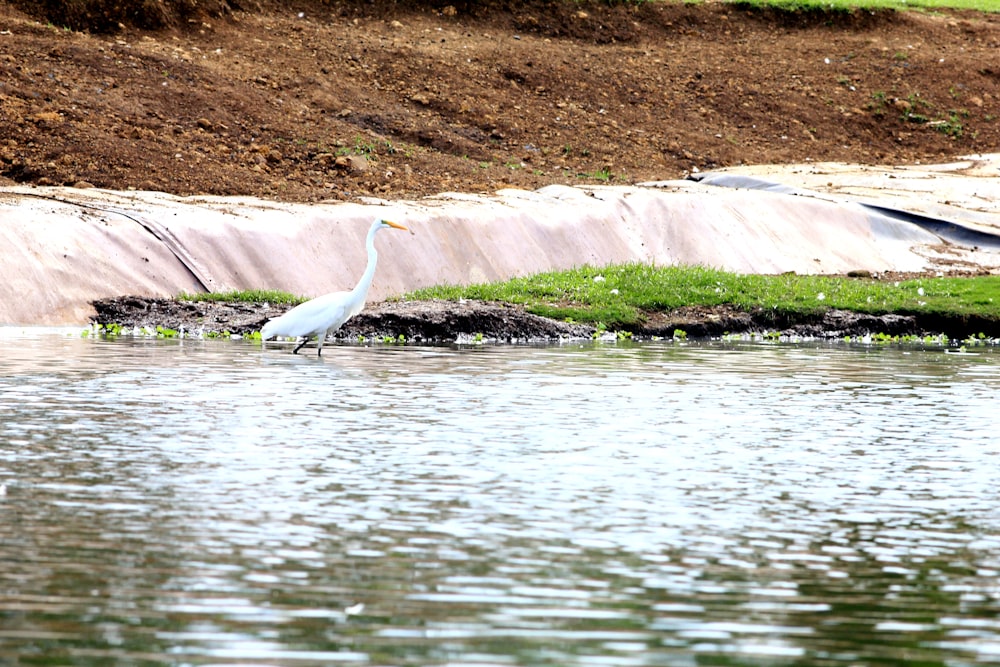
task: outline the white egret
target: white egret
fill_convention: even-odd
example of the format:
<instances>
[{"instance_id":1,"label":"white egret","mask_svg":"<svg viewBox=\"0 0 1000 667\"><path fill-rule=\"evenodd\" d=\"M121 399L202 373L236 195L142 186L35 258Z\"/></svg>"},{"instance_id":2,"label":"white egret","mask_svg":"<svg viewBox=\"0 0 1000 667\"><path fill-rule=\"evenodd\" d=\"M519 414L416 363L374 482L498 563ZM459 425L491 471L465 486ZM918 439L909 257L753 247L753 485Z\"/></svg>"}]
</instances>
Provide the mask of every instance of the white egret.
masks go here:
<instances>
[{"instance_id":1,"label":"white egret","mask_svg":"<svg viewBox=\"0 0 1000 667\"><path fill-rule=\"evenodd\" d=\"M308 341L314 334L318 339L318 356L320 355L326 337L329 333L338 329L350 318L360 313L364 308L366 297L372 283L377 261L377 254L374 244L375 234L382 229L393 228L409 231L405 226L387 220L376 219L367 234L366 243L368 259L366 268L360 280L352 290L330 293L302 303L280 316L269 320L261 330L262 342L276 336L303 337L292 353L297 353Z\"/></svg>"}]
</instances>

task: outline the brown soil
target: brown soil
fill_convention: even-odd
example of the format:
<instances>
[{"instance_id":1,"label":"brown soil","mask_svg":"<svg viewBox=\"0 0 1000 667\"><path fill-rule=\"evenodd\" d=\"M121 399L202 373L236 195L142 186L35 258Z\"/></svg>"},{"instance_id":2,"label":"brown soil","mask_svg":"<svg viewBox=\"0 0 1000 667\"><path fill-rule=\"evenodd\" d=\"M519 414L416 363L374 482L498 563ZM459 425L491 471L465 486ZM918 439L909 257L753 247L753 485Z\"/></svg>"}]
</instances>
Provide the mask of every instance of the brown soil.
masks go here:
<instances>
[{"instance_id":1,"label":"brown soil","mask_svg":"<svg viewBox=\"0 0 1000 667\"><path fill-rule=\"evenodd\" d=\"M197 13L197 2L170 27L151 32L124 25L111 34L90 34L45 24L45 7L82 4L0 0L0 183L85 184L114 189L152 189L179 194L248 195L298 201L367 197L408 198L448 191L490 192L503 187L535 188L552 183L636 182L674 178L727 165L831 160L883 164L945 161L957 155L996 150L1000 143L1000 16L953 12L785 12L725 4L523 2L502 9L485 1L422 7L417 3L306 0L273 3L256 12ZM14 7L36 8L37 22ZM237 4L218 0L200 6L227 7Z\"/></svg>"},{"instance_id":2,"label":"brown soil","mask_svg":"<svg viewBox=\"0 0 1000 667\"><path fill-rule=\"evenodd\" d=\"M121 26L109 9L86 25L115 32L94 34L57 27L80 16L45 14L49 7L76 8L80 3L0 0L0 184L70 185L159 190L176 194L250 195L289 201L349 200L367 196L414 198L446 191L491 192L502 187L535 188L554 183L630 183L674 178L729 165L821 161L890 164L942 162L964 154L996 151L1000 140L1000 16L957 12L787 12L730 4L518 2L457 2L436 7L346 0L259 1L254 12L229 11L234 2L179 3L187 12ZM459 333L504 339L577 335L524 318L517 308L480 305L382 304L379 324L356 318L342 335L403 333L408 339L451 340ZM978 333L977 323L920 322L837 314L812 322L777 322L755 313L692 310L651 315L643 334L670 335L675 327L697 334L796 327L825 332ZM155 300L138 299L129 311L123 299L97 317L100 322L239 332L257 328L272 312L265 307L168 304L157 321ZM118 10L129 3L107 2L101 6ZM166 25L153 32L134 25Z\"/></svg>"}]
</instances>

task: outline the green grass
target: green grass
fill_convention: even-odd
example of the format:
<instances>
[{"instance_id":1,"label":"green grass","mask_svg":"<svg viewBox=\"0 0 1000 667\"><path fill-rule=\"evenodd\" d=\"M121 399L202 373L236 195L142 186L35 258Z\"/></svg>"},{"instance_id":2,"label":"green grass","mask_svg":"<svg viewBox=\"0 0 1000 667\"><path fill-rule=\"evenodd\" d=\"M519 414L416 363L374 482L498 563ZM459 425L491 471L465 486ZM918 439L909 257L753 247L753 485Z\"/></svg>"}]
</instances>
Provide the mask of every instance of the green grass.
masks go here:
<instances>
[{"instance_id":1,"label":"green grass","mask_svg":"<svg viewBox=\"0 0 1000 667\"><path fill-rule=\"evenodd\" d=\"M180 293L176 298L180 300L195 301L236 302L285 304L296 305L308 299L285 292L273 290L243 290L241 291L233 291L213 293Z\"/></svg>"},{"instance_id":2,"label":"green grass","mask_svg":"<svg viewBox=\"0 0 1000 667\"><path fill-rule=\"evenodd\" d=\"M728 305L741 309L767 308L779 313L803 314L816 313L831 308L876 314L889 313L936 313L954 315L977 315L1000 320L1000 276L957 278L923 278L896 283L865 278L849 278L787 274L776 276L738 274L697 266L656 267L633 263L600 268L587 266L567 271L549 272L499 283L464 286L441 286L416 291L405 297L411 299L474 299L522 304L529 312L553 318L604 324L610 328L626 328L642 321L645 312L669 310L683 306L705 306Z\"/></svg>"}]
</instances>

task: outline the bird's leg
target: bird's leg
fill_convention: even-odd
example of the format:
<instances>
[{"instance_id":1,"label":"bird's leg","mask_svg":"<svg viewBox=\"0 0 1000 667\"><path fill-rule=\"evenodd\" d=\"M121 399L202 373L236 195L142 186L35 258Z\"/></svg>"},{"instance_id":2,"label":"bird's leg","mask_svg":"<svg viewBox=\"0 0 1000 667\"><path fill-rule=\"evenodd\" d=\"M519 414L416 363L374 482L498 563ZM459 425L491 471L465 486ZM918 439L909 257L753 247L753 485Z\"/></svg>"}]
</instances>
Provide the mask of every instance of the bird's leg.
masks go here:
<instances>
[{"instance_id":1,"label":"bird's leg","mask_svg":"<svg viewBox=\"0 0 1000 667\"><path fill-rule=\"evenodd\" d=\"M317 357L321 356L322 349L326 336L326 331L319 333L318 340L318 344Z\"/></svg>"},{"instance_id":2,"label":"bird's leg","mask_svg":"<svg viewBox=\"0 0 1000 667\"><path fill-rule=\"evenodd\" d=\"M293 350L293 354L297 354L300 349L304 346L305 346L309 339L309 338L310 337L306 336L302 338L302 339L298 344Z\"/></svg>"}]
</instances>

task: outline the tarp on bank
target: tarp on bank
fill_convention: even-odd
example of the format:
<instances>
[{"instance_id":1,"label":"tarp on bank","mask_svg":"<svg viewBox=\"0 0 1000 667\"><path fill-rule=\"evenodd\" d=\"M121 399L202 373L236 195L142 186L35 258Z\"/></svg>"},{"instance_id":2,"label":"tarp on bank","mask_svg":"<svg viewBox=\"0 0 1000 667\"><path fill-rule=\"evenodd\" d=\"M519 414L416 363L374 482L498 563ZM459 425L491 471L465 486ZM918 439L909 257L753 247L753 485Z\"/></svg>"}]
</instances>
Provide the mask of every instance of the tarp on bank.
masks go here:
<instances>
[{"instance_id":1,"label":"tarp on bank","mask_svg":"<svg viewBox=\"0 0 1000 667\"><path fill-rule=\"evenodd\" d=\"M373 301L434 284L491 281L545 270L631 261L705 265L739 272L827 274L857 270L1000 269L1000 159L984 155L958 165L876 171L833 165L728 170L703 176L701 181L671 181L628 187L547 187L537 191L504 190L490 196L448 193L415 201L314 204L287 204L247 198L176 197L160 193L17 187L0 189L0 324L86 324L94 299L125 294L172 296L180 292L263 288L312 296L353 286L365 265L364 237L373 218L382 216L409 226L414 234L386 230L376 240L381 258L369 299ZM863 192L847 191L863 180L872 186Z\"/></svg>"}]
</instances>

